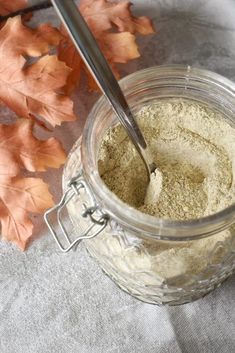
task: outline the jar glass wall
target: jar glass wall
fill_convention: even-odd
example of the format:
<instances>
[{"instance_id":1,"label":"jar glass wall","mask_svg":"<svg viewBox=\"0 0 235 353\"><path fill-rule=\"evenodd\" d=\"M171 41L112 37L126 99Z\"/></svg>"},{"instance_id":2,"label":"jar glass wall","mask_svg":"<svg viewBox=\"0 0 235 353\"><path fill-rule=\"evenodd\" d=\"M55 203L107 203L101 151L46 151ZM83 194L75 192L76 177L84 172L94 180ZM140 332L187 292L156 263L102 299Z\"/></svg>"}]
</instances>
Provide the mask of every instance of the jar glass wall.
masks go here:
<instances>
[{"instance_id":1,"label":"jar glass wall","mask_svg":"<svg viewBox=\"0 0 235 353\"><path fill-rule=\"evenodd\" d=\"M71 152L64 170L64 189L66 189L67 182L76 175L78 170L82 171L80 178L84 180L93 196L98 209L108 215L109 219L107 225L99 235L92 239L85 240L88 251L98 262L104 271L122 288L134 296L147 302L159 304L180 304L194 300L204 295L217 286L235 270L235 226L233 226L235 214L235 205L211 216L195 220L185 221L172 221L153 217L142 213L125 204L114 195L106 186L101 179L98 172L98 149L101 141L107 129L116 124L117 120L111 110L106 100L102 97L94 106L86 123L82 138L76 143ZM121 81L122 88L133 111L136 112L144 106L160 98L181 98L193 100L202 103L219 112L231 125L235 126L235 85L228 80L211 72L179 66L164 66L142 70L127 77ZM78 197L71 200L67 206L71 219L77 229L86 229L88 224L87 218L82 217L83 204L89 204L87 193L82 191Z\"/></svg>"}]
</instances>

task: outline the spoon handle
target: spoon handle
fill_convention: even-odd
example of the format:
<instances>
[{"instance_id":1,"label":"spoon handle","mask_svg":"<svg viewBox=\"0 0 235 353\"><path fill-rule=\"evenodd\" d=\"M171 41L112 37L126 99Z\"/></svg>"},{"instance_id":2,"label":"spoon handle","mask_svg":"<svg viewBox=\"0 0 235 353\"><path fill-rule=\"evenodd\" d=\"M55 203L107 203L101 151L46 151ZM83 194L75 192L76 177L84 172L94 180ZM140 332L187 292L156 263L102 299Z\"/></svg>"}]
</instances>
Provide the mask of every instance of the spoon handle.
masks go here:
<instances>
[{"instance_id":1,"label":"spoon handle","mask_svg":"<svg viewBox=\"0 0 235 353\"><path fill-rule=\"evenodd\" d=\"M74 44L103 93L107 98L120 121L126 130L128 134L142 158L147 168L149 173L155 168L151 167L152 161L149 161L150 155L147 150L147 144L131 112L127 102L119 85L110 67L102 53L96 41L74 2L66 0L51 0L54 7L67 30Z\"/></svg>"}]
</instances>

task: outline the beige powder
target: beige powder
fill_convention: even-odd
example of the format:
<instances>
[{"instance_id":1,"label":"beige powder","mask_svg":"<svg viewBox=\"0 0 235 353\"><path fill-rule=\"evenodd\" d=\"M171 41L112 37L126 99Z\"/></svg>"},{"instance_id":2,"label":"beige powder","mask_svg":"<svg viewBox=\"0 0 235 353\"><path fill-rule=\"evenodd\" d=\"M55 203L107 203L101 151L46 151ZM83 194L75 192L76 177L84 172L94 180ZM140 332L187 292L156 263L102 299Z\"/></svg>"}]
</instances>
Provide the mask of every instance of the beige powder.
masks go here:
<instances>
[{"instance_id":1,"label":"beige powder","mask_svg":"<svg viewBox=\"0 0 235 353\"><path fill-rule=\"evenodd\" d=\"M212 214L225 208L233 203L235 199L235 190L233 180L233 176L235 165L235 130L219 114L207 107L195 102L183 99L168 99L166 100L159 100L141 109L137 115L137 119L153 155L158 170L152 176L149 186L143 163L135 150L121 125L117 125L109 130L102 141L99 152L99 171L102 178L107 185L120 199L143 212L162 218L181 220L193 219Z\"/></svg>"},{"instance_id":2,"label":"beige powder","mask_svg":"<svg viewBox=\"0 0 235 353\"><path fill-rule=\"evenodd\" d=\"M154 156L158 168L149 185L143 164L123 129L120 125L110 129L104 137L99 152L99 171L105 183L123 201L144 212L161 217L173 219L188 219L208 215L224 208L234 202L235 191L233 178L235 165L235 130L217 113L206 107L188 100L170 99L159 100L143 108L138 114L138 120ZM206 238L188 241L164 241L142 237L141 231L136 230L136 235L112 219L99 236L86 240L86 245L92 255L98 259L105 271L113 277L115 268L117 281L128 283L126 288L137 287L140 283L140 291L157 294L162 292L162 283L183 289L189 284L198 287L198 280L208 281L212 276L217 276L224 267L223 263L231 263L231 255L235 248L234 226ZM68 204L69 213L80 231L88 227L87 219L79 216L83 203L89 202L86 195L81 192L80 197ZM66 171L66 180L70 180L81 166L79 148L70 157Z\"/></svg>"}]
</instances>

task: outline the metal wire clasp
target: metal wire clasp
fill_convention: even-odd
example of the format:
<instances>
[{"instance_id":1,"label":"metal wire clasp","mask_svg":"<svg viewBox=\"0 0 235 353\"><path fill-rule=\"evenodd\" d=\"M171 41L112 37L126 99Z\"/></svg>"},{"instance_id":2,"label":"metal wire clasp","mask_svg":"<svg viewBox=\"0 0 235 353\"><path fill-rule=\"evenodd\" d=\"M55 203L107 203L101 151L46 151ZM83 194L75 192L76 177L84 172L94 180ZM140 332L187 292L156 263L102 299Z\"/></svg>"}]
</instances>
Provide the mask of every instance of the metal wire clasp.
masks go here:
<instances>
[{"instance_id":1,"label":"metal wire clasp","mask_svg":"<svg viewBox=\"0 0 235 353\"><path fill-rule=\"evenodd\" d=\"M47 225L57 244L62 252L67 252L72 249L75 245L79 244L82 239L88 239L92 238L96 236L106 227L108 220L108 215L104 213L99 209L91 192L85 181L81 177L81 171L78 175L71 179L68 185L68 188L61 198L60 202L53 207L47 210L44 215L44 219ZM61 212L65 207L76 195L78 198L82 189L85 191L88 196L91 203L89 206L84 203L82 204L84 210L81 214L82 217L89 217L90 221L90 226L81 234L73 241L71 241L64 225L61 218ZM63 246L55 229L50 220L50 216L55 212L57 223L65 239L68 244L67 248Z\"/></svg>"}]
</instances>

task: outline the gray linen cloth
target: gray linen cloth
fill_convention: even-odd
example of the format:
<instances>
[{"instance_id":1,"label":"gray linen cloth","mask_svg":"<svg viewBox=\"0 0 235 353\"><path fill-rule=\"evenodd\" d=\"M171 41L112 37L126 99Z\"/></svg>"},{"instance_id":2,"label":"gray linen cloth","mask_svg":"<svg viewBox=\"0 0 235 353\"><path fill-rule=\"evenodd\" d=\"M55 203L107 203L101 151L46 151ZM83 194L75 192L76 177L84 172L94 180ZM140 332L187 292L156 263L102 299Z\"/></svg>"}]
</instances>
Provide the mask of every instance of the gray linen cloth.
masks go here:
<instances>
[{"instance_id":1,"label":"gray linen cloth","mask_svg":"<svg viewBox=\"0 0 235 353\"><path fill-rule=\"evenodd\" d=\"M22 253L12 245L0 241L0 353L124 353L180 353L235 353L235 281L234 275L218 289L204 298L193 303L178 307L159 307L142 303L124 293L104 274L87 254L83 245L79 246L77 251L65 255L61 254L40 217L35 217L36 229L34 239L26 252ZM139 40L143 57L127 65L123 69L124 75L144 67L169 63L182 63L209 69L235 80L235 2L231 0L147 0L134 1L136 12L149 14L154 20L159 34ZM56 129L56 136L62 140L67 151L71 148L72 144L80 135L87 113L97 97L96 93L88 96L82 92L76 100L76 109L79 114L79 120ZM61 170L57 171L49 171L46 178L51 184L51 191L56 195L61 191ZM39 12L33 19L34 23L44 20L57 21L53 10ZM3 111L2 116L7 121L10 113Z\"/></svg>"}]
</instances>

